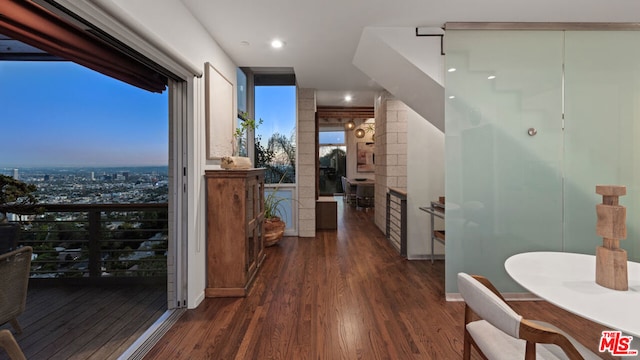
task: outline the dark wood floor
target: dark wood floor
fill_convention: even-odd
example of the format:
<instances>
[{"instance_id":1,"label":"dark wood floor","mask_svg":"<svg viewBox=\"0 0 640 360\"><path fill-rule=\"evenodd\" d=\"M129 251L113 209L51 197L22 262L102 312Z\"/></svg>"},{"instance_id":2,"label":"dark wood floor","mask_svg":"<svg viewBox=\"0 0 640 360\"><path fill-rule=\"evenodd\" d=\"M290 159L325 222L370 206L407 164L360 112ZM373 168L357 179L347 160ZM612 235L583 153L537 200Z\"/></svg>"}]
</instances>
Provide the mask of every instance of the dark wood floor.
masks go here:
<instances>
[{"instance_id":1,"label":"dark wood floor","mask_svg":"<svg viewBox=\"0 0 640 360\"><path fill-rule=\"evenodd\" d=\"M267 249L267 257L248 296L241 299L225 298L207 299L196 309L188 311L147 355L148 359L461 359L462 343L463 303L444 301L444 261L404 261L387 242L383 235L372 223L373 213L343 207L339 199L339 231L320 231L315 238L285 238L280 245ZM524 315L560 325L591 349L596 351L602 327L572 315L545 302L514 302L515 308Z\"/></svg>"},{"instance_id":2,"label":"dark wood floor","mask_svg":"<svg viewBox=\"0 0 640 360\"><path fill-rule=\"evenodd\" d=\"M30 285L27 298L26 310L18 319L24 333L14 336L29 360L46 359L116 359L152 324L166 311L166 287L155 285L135 286L131 285L91 286L70 286ZM0 360L8 359L6 353L0 350ZM0 328L12 328L7 324Z\"/></svg>"}]
</instances>

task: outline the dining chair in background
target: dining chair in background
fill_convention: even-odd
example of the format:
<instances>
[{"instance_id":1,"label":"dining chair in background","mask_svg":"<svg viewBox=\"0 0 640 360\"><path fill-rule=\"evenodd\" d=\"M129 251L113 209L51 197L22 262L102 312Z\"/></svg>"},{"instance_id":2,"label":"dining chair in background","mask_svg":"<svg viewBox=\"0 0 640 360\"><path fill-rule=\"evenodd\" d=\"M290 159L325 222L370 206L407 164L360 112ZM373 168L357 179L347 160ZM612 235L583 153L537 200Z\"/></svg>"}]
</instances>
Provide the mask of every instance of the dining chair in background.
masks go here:
<instances>
[{"instance_id":1,"label":"dining chair in background","mask_svg":"<svg viewBox=\"0 0 640 360\"><path fill-rule=\"evenodd\" d=\"M341 176L341 181L343 192L343 200L346 200L347 198L348 183L346 178L345 176Z\"/></svg>"},{"instance_id":2,"label":"dining chair in background","mask_svg":"<svg viewBox=\"0 0 640 360\"><path fill-rule=\"evenodd\" d=\"M0 223L0 254L6 253L16 249L19 230L20 228L19 224L13 223Z\"/></svg>"},{"instance_id":3,"label":"dining chair in background","mask_svg":"<svg viewBox=\"0 0 640 360\"><path fill-rule=\"evenodd\" d=\"M341 178L343 190L343 197L346 201L348 203L353 203L355 202L356 190L356 186L352 184L348 181L347 177L343 176Z\"/></svg>"},{"instance_id":4,"label":"dining chair in background","mask_svg":"<svg viewBox=\"0 0 640 360\"><path fill-rule=\"evenodd\" d=\"M363 207L368 208L373 206L373 202L375 191L374 185L370 184L358 184L356 191L356 208Z\"/></svg>"},{"instance_id":5,"label":"dining chair in background","mask_svg":"<svg viewBox=\"0 0 640 360\"><path fill-rule=\"evenodd\" d=\"M1 255L0 256L0 326L9 322L18 334L22 333L22 329L17 321L17 317L24 312L26 305L26 300L32 254L33 250L29 245Z\"/></svg>"},{"instance_id":6,"label":"dining chair in background","mask_svg":"<svg viewBox=\"0 0 640 360\"><path fill-rule=\"evenodd\" d=\"M469 360L472 346L488 359L600 359L600 357L586 348L576 340L558 328L548 323L533 320L525 319L511 308L490 281L482 276L459 273L457 278L458 288L465 302L464 339L464 348L463 359Z\"/></svg>"}]
</instances>

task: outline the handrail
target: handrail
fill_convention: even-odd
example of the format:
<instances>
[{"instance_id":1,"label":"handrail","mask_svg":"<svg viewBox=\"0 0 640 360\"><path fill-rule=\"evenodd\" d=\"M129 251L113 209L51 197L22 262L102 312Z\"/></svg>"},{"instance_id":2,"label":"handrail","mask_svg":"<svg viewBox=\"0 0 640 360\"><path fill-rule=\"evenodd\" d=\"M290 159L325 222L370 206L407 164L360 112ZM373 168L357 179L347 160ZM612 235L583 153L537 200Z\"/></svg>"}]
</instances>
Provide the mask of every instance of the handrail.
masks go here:
<instances>
[{"instance_id":1,"label":"handrail","mask_svg":"<svg viewBox=\"0 0 640 360\"><path fill-rule=\"evenodd\" d=\"M70 210L81 212L83 211L102 210L114 211L115 210L138 210L161 209L168 209L168 203L106 203L102 204L98 203L96 204L40 204L37 206L44 208L46 212L71 212Z\"/></svg>"},{"instance_id":2,"label":"handrail","mask_svg":"<svg viewBox=\"0 0 640 360\"><path fill-rule=\"evenodd\" d=\"M119 278L166 277L166 255L168 248L168 203L109 203L107 204L38 204L45 212L23 223L18 245L28 245L34 247L34 258L30 275L34 278L44 277L51 278ZM0 208L6 208L10 210L10 206L4 206Z\"/></svg>"}]
</instances>

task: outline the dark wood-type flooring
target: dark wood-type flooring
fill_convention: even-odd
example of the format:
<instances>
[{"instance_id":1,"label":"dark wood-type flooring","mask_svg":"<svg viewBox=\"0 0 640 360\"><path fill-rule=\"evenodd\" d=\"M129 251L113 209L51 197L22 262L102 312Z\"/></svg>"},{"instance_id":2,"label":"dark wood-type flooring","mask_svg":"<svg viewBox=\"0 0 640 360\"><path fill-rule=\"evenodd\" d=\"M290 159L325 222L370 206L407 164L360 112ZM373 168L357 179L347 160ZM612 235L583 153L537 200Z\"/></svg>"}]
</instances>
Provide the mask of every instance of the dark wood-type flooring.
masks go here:
<instances>
[{"instance_id":1,"label":"dark wood-type flooring","mask_svg":"<svg viewBox=\"0 0 640 360\"><path fill-rule=\"evenodd\" d=\"M18 319L24 333L15 336L28 360L49 359L116 359L160 317L167 310L166 293L166 286L147 285L72 286L64 285L30 285L27 297L26 310ZM8 359L7 354L0 349L0 360ZM12 329L9 324L5 324L2 328Z\"/></svg>"},{"instance_id":2,"label":"dark wood-type flooring","mask_svg":"<svg viewBox=\"0 0 640 360\"><path fill-rule=\"evenodd\" d=\"M463 302L445 302L444 285L444 261L407 261L400 257L373 223L373 211L367 212L343 205L339 198L339 231L318 231L316 238L286 238L278 245L267 249L267 257L248 296L244 298L207 298L198 308L187 311L147 355L149 359L461 359L463 344ZM592 350L596 352L602 327L542 301L530 302L513 302L514 307L526 317L543 320L559 325Z\"/></svg>"}]
</instances>

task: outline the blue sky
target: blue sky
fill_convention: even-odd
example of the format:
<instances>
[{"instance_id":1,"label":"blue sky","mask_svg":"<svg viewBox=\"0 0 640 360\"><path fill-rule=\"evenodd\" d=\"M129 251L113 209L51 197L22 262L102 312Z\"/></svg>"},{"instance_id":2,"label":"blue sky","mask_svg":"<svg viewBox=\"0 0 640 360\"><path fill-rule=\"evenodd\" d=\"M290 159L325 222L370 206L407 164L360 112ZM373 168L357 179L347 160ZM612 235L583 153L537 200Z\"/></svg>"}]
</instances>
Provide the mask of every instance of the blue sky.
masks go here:
<instances>
[{"instance_id":1,"label":"blue sky","mask_svg":"<svg viewBox=\"0 0 640 360\"><path fill-rule=\"evenodd\" d=\"M139 89L70 62L16 62L0 61L0 167L73 166L113 166L168 165L168 108L167 91L158 94Z\"/></svg>"},{"instance_id":2,"label":"blue sky","mask_svg":"<svg viewBox=\"0 0 640 360\"><path fill-rule=\"evenodd\" d=\"M168 165L168 91L158 94L139 89L71 62L22 62L0 61L0 168L11 168L49 166L119 166ZM255 91L255 104L256 118L262 118L264 122L257 131L265 145L271 134L278 132L290 138L296 122L296 86L258 86Z\"/></svg>"},{"instance_id":3,"label":"blue sky","mask_svg":"<svg viewBox=\"0 0 640 360\"><path fill-rule=\"evenodd\" d=\"M262 118L264 122L260 125L256 131L257 135L262 135L262 142L264 146L272 134L277 132L284 135L288 138L290 138L295 127L296 121L296 90L295 86L257 86L255 89L255 114L256 120Z\"/></svg>"}]
</instances>

